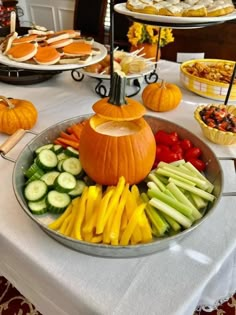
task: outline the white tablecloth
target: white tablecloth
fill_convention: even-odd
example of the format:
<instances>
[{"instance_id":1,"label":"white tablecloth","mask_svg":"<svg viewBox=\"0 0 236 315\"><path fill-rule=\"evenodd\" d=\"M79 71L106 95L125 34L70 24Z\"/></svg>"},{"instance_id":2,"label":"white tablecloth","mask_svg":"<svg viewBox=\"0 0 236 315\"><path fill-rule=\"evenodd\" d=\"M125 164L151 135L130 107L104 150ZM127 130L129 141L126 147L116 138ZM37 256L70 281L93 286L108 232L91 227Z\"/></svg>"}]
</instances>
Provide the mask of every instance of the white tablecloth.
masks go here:
<instances>
[{"instance_id":1,"label":"white tablecloth","mask_svg":"<svg viewBox=\"0 0 236 315\"><path fill-rule=\"evenodd\" d=\"M236 213L235 208L236 196L223 197L211 217L180 242L171 248L146 257L125 259L111 259L88 256L65 247L49 237L26 215L19 205L14 195L12 180L13 163L0 158L1 187L0 192L1 205L0 210L0 273L10 280L22 294L29 298L44 315L76 315L93 314L116 315L120 314L179 315L191 315L199 304L214 306L217 301L236 291ZM32 101L38 109L39 119L33 130L39 132L58 122L81 114L92 113L91 105L100 97L93 91L97 80L87 77L81 82L75 82L67 71L43 83L25 86L17 86L0 83L1 95ZM212 144L203 137L200 129L193 117L194 108L200 103L208 103L213 101L197 96L181 87L183 92L183 100L177 109L164 113L149 113L175 122L191 130L211 147L219 157L236 157L236 146L228 146L224 147ZM179 64L161 60L158 64L158 73L160 77L181 86L179 79ZM225 178L224 192L236 191L236 177L233 163L229 161L222 161ZM15 159L29 139L27 134L8 155ZM0 144L8 137L0 135ZM140 94L135 97L141 100Z\"/></svg>"}]
</instances>

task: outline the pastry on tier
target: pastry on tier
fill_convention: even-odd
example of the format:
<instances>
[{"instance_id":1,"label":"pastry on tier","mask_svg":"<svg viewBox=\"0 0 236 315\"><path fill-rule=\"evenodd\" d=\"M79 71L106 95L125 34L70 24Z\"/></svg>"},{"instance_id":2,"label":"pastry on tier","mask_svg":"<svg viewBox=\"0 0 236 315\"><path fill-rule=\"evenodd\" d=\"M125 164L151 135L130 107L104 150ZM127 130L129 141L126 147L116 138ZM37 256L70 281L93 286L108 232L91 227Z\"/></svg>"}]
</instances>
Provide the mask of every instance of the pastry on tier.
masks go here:
<instances>
[{"instance_id":1,"label":"pastry on tier","mask_svg":"<svg viewBox=\"0 0 236 315\"><path fill-rule=\"evenodd\" d=\"M140 13L149 14L169 16L197 17L210 17L221 16L229 14L233 12L235 8L232 0L127 0L126 4L126 8L131 11Z\"/></svg>"},{"instance_id":2,"label":"pastry on tier","mask_svg":"<svg viewBox=\"0 0 236 315\"><path fill-rule=\"evenodd\" d=\"M20 37L16 31L8 35L0 44L0 52L11 60L33 64L47 65L62 64L72 64L70 63L84 64L91 60L94 55L100 54L100 49L93 47L94 38L85 38L80 35L80 31L72 30L64 30L57 32L49 31L45 28L41 27L37 27L36 29L29 30L28 33Z\"/></svg>"}]
</instances>

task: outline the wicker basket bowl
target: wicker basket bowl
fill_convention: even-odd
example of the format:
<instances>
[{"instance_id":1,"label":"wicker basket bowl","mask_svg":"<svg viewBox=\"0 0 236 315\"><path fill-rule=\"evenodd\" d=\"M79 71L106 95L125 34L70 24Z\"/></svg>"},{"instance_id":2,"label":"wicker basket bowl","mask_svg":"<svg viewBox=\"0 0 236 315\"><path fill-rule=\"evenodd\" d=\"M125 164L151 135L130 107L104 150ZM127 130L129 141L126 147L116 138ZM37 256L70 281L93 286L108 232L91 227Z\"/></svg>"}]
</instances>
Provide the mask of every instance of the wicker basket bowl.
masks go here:
<instances>
[{"instance_id":1,"label":"wicker basket bowl","mask_svg":"<svg viewBox=\"0 0 236 315\"><path fill-rule=\"evenodd\" d=\"M200 105L195 109L194 113L194 117L199 124L204 135L204 136L212 142L217 144L224 145L229 145L236 144L236 133L232 132L224 131L218 130L220 129L210 127L206 124L204 122L201 117L200 113L203 108L209 105ZM214 106L221 108L225 108L228 112L236 116L236 106L232 105L228 105L214 104Z\"/></svg>"}]
</instances>

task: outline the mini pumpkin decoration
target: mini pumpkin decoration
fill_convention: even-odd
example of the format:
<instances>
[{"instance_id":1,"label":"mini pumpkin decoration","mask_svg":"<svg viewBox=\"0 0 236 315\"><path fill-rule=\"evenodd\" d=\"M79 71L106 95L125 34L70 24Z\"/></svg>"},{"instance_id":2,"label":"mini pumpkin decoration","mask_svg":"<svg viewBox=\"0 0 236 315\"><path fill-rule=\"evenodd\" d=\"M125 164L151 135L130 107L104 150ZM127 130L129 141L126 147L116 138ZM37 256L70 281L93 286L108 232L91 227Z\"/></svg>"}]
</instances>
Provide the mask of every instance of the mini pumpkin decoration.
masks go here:
<instances>
[{"instance_id":1,"label":"mini pumpkin decoration","mask_svg":"<svg viewBox=\"0 0 236 315\"><path fill-rule=\"evenodd\" d=\"M11 135L19 129L23 129L28 130L32 128L35 124L37 120L38 114L36 109L32 103L26 100L14 99L9 99L3 96L0 96L0 132L2 132Z\"/></svg>"},{"instance_id":2,"label":"mini pumpkin decoration","mask_svg":"<svg viewBox=\"0 0 236 315\"><path fill-rule=\"evenodd\" d=\"M143 89L142 96L143 104L148 108L154 111L158 112L162 112L169 111L174 109L179 105L182 98L182 93L179 87L176 85L172 83L168 83L164 81L163 81L159 83L152 83L148 85Z\"/></svg>"},{"instance_id":3,"label":"mini pumpkin decoration","mask_svg":"<svg viewBox=\"0 0 236 315\"><path fill-rule=\"evenodd\" d=\"M112 77L110 97L99 100L92 106L96 114L91 117L85 125L81 135L79 148L81 163L88 176L101 185L116 185L120 176L124 176L127 182L131 184L137 183L143 180L150 171L154 162L156 148L154 135L151 128L143 117L145 110L144 106L137 101L130 98L125 97L125 92L126 78L115 72Z\"/></svg>"}]
</instances>

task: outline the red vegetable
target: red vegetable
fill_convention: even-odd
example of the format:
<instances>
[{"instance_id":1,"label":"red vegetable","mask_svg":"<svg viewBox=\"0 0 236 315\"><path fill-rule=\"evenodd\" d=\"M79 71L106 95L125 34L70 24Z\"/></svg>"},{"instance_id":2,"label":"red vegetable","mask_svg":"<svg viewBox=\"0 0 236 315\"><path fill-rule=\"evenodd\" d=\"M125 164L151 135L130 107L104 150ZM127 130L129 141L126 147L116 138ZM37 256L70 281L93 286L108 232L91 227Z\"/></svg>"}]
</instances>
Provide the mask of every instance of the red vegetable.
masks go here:
<instances>
[{"instance_id":1,"label":"red vegetable","mask_svg":"<svg viewBox=\"0 0 236 315\"><path fill-rule=\"evenodd\" d=\"M178 143L177 143L173 145L172 144L171 149L173 152L178 154L181 160L183 158L183 154L184 152L180 144Z\"/></svg>"},{"instance_id":2,"label":"red vegetable","mask_svg":"<svg viewBox=\"0 0 236 315\"><path fill-rule=\"evenodd\" d=\"M157 144L164 144L170 146L175 144L179 141L178 134L176 132L168 133L162 130L159 130L155 135L155 139Z\"/></svg>"},{"instance_id":3,"label":"red vegetable","mask_svg":"<svg viewBox=\"0 0 236 315\"><path fill-rule=\"evenodd\" d=\"M200 149L201 148L195 147L193 147L189 149L184 153L184 156L185 160L189 161L189 159L194 158L199 158L201 156L202 152Z\"/></svg>"},{"instance_id":4,"label":"red vegetable","mask_svg":"<svg viewBox=\"0 0 236 315\"><path fill-rule=\"evenodd\" d=\"M206 166L205 162L197 158L192 158L187 161L190 162L194 167L200 171L200 172L205 170Z\"/></svg>"},{"instance_id":5,"label":"red vegetable","mask_svg":"<svg viewBox=\"0 0 236 315\"><path fill-rule=\"evenodd\" d=\"M180 141L180 145L184 151L185 151L191 148L192 146L193 148L193 146L192 142L188 139L184 139Z\"/></svg>"}]
</instances>

